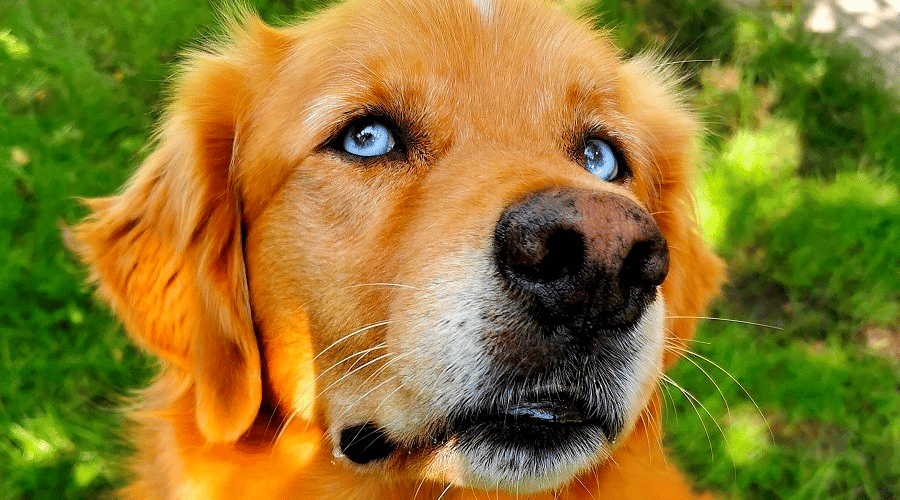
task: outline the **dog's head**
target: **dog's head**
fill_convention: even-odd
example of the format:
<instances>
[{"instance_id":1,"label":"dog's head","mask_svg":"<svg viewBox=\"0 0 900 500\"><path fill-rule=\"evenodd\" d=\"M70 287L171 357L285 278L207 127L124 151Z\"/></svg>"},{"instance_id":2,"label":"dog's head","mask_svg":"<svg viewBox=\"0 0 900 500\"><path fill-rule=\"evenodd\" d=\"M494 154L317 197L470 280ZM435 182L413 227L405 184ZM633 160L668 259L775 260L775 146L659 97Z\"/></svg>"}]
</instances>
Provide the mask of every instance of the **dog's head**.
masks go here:
<instances>
[{"instance_id":1,"label":"dog's head","mask_svg":"<svg viewBox=\"0 0 900 500\"><path fill-rule=\"evenodd\" d=\"M716 289L721 267L698 236L689 194L696 124L675 95L662 66L647 58L625 59L600 35L549 6L529 0L457 0L434 2L369 0L339 5L296 27L274 30L251 18L233 26L230 41L187 58L162 127L158 147L119 196L90 202L96 213L75 231L77 244L109 301L137 340L165 360L166 372L183 383L170 397L192 396L198 428L209 441L235 441L252 426L263 404L284 421L321 428L345 467L475 486L525 491L557 487L592 465L609 458L643 415L667 360L666 345L691 334L696 316Z\"/></svg>"}]
</instances>

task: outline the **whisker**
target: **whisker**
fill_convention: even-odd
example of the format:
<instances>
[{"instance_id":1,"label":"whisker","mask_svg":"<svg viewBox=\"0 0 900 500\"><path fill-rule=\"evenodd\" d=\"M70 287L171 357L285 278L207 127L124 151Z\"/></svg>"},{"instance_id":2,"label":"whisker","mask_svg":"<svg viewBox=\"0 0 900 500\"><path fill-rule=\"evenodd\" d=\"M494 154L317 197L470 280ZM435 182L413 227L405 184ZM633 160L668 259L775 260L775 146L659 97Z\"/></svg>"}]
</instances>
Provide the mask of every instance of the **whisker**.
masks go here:
<instances>
[{"instance_id":1,"label":"whisker","mask_svg":"<svg viewBox=\"0 0 900 500\"><path fill-rule=\"evenodd\" d=\"M424 484L427 480L424 476L418 483L417 487L412 498L412 500L416 500L421 489Z\"/></svg>"},{"instance_id":2,"label":"whisker","mask_svg":"<svg viewBox=\"0 0 900 500\"><path fill-rule=\"evenodd\" d=\"M413 497L413 500L417 498L420 491L424 485L424 483L428 481L427 476L432 475L436 476L436 475L449 469L450 468L446 466L436 471L434 462L431 462L426 466L424 472L423 470L422 478L419 482Z\"/></svg>"},{"instance_id":3,"label":"whisker","mask_svg":"<svg viewBox=\"0 0 900 500\"><path fill-rule=\"evenodd\" d=\"M580 478L577 474L575 478L577 482L581 485L585 492L587 492L592 500L596 500L596 498L587 486ZM558 492L554 492L554 498L558 498Z\"/></svg>"},{"instance_id":4,"label":"whisker","mask_svg":"<svg viewBox=\"0 0 900 500\"><path fill-rule=\"evenodd\" d=\"M385 326L395 321L385 320L387 321L382 321L371 324L358 329L346 335L335 341L330 345L318 353L311 361L315 361L326 352L334 347L339 344L351 338L356 335L373 328Z\"/></svg>"},{"instance_id":5,"label":"whisker","mask_svg":"<svg viewBox=\"0 0 900 500\"><path fill-rule=\"evenodd\" d=\"M437 500L441 500L444 496L451 488L452 487L452 483L451 483L447 485L447 486L440 495L437 499Z\"/></svg>"},{"instance_id":6,"label":"whisker","mask_svg":"<svg viewBox=\"0 0 900 500\"><path fill-rule=\"evenodd\" d=\"M668 341L672 341L676 340L679 342L690 343L704 345L712 345L712 343L708 341L704 341L692 338L679 338L674 336L666 339ZM671 345L677 345L676 343Z\"/></svg>"},{"instance_id":7,"label":"whisker","mask_svg":"<svg viewBox=\"0 0 900 500\"><path fill-rule=\"evenodd\" d=\"M710 435L701 415L697 409L697 404L707 414L716 426L728 446L728 439L718 422L712 414L698 398L678 384L670 377L666 375L662 375L662 380L678 389L688 400L694 408L707 436L712 459L716 458ZM732 458L732 464L736 467L734 463Z\"/></svg>"},{"instance_id":8,"label":"whisker","mask_svg":"<svg viewBox=\"0 0 900 500\"><path fill-rule=\"evenodd\" d=\"M676 423L678 423L680 416L677 410L674 398L672 395L670 386L662 383L663 381L661 376L657 384L664 396L665 406L666 412L674 415Z\"/></svg>"},{"instance_id":9,"label":"whisker","mask_svg":"<svg viewBox=\"0 0 900 500\"><path fill-rule=\"evenodd\" d=\"M693 359L687 356L693 352L688 349L683 347L671 345L668 345L664 348L669 351L678 354L683 359L689 362L702 372L706 377L714 386L721 397L725 405L727 414L731 417L731 410L727 398L722 390L715 380L710 375L710 374Z\"/></svg>"},{"instance_id":10,"label":"whisker","mask_svg":"<svg viewBox=\"0 0 900 500\"><path fill-rule=\"evenodd\" d=\"M750 393L737 378L732 375L731 373L709 358L693 351L688 349L684 349L683 355L689 355L708 363L723 373L736 384L751 402L760 416L766 424L770 438L774 443L774 433L765 415L758 404Z\"/></svg>"},{"instance_id":11,"label":"whisker","mask_svg":"<svg viewBox=\"0 0 900 500\"><path fill-rule=\"evenodd\" d=\"M360 284L350 285L344 288L378 287L393 287L409 289L414 290L420 290L420 288L415 286L397 283L383 282L377 282L373 283L364 283Z\"/></svg>"},{"instance_id":12,"label":"whisker","mask_svg":"<svg viewBox=\"0 0 900 500\"><path fill-rule=\"evenodd\" d=\"M654 418L650 413L646 411L642 411L639 418L647 430L645 433L648 450L652 449L652 444L650 435L652 429L655 425ZM658 433L658 437L656 438L657 444L660 448L662 444L661 440L662 438L661 433ZM664 458L666 456L663 454Z\"/></svg>"},{"instance_id":13,"label":"whisker","mask_svg":"<svg viewBox=\"0 0 900 500\"><path fill-rule=\"evenodd\" d=\"M396 388L384 397L383 396L382 400L376 407L373 411L373 413L377 414L379 409L396 393L404 387L402 381L400 381ZM384 382L390 381L397 380L397 376L393 376ZM365 397L367 395L362 395L361 399ZM383 381L379 386L383 384Z\"/></svg>"},{"instance_id":14,"label":"whisker","mask_svg":"<svg viewBox=\"0 0 900 500\"><path fill-rule=\"evenodd\" d=\"M600 491L601 490L600 481L600 474L595 474L597 473L591 475L593 476L595 482L596 490L596 491Z\"/></svg>"},{"instance_id":15,"label":"whisker","mask_svg":"<svg viewBox=\"0 0 900 500\"><path fill-rule=\"evenodd\" d=\"M313 396L308 404L302 408L295 409L291 412L291 416L285 420L284 427L278 437L280 437L284 430L296 415L306 412L313 404L331 388L344 380L348 377L370 365L391 355L386 353L371 360L345 373L326 387L319 391ZM369 352L386 346L382 343L363 351L352 354L341 361L333 364L326 371L328 371L353 357L357 357L360 359ZM314 385L326 372L322 371L311 384Z\"/></svg>"},{"instance_id":16,"label":"whisker","mask_svg":"<svg viewBox=\"0 0 900 500\"><path fill-rule=\"evenodd\" d=\"M712 63L719 62L721 59L686 59L682 60L667 61L659 63L653 67L654 69L672 66L679 66L687 64L700 63Z\"/></svg>"},{"instance_id":17,"label":"whisker","mask_svg":"<svg viewBox=\"0 0 900 500\"><path fill-rule=\"evenodd\" d=\"M361 370L377 362L389 357L391 353L386 353L371 360L345 373L326 387L317 393L316 398L320 397L326 393L330 389Z\"/></svg>"},{"instance_id":18,"label":"whisker","mask_svg":"<svg viewBox=\"0 0 900 500\"><path fill-rule=\"evenodd\" d=\"M386 343L379 343L374 346L364 350L355 352L336 362L321 372L311 381L306 384L305 387L297 391L301 393L311 389L327 373L353 358L357 358L351 366L351 369L361 359L367 354L373 351L386 347ZM314 404L316 399L322 394L320 393L314 395L309 404L302 408L292 408L289 416L282 421L282 430L278 433L279 438L288 424L290 424L295 416L306 411ZM283 403L279 401L275 408L277 408ZM295 379L299 378L303 374L299 374Z\"/></svg>"},{"instance_id":19,"label":"whisker","mask_svg":"<svg viewBox=\"0 0 900 500\"><path fill-rule=\"evenodd\" d=\"M663 449L664 447L663 441L664 437L662 430L662 416L660 415L655 417L651 414L647 414L651 424L658 430L656 439L656 443L659 449ZM666 453L662 453L663 464L667 469L669 466L668 457Z\"/></svg>"},{"instance_id":20,"label":"whisker","mask_svg":"<svg viewBox=\"0 0 900 500\"><path fill-rule=\"evenodd\" d=\"M616 461L614 456L610 456L607 460L609 462L619 470L620 472L624 470L621 464Z\"/></svg>"},{"instance_id":21,"label":"whisker","mask_svg":"<svg viewBox=\"0 0 900 500\"><path fill-rule=\"evenodd\" d=\"M301 412L299 409L293 409L287 417L283 419L280 429L275 438L276 443L280 441L289 426L293 421ZM310 424L311 423L307 422L307 430Z\"/></svg>"},{"instance_id":22,"label":"whisker","mask_svg":"<svg viewBox=\"0 0 900 500\"><path fill-rule=\"evenodd\" d=\"M367 354L373 351L387 347L386 343L379 343L374 346L364 350L355 352L336 362L318 374L312 383L318 382L321 378L323 376L335 368L348 361L353 358L357 358L352 365L346 369L349 371L353 369L356 363Z\"/></svg>"},{"instance_id":23,"label":"whisker","mask_svg":"<svg viewBox=\"0 0 900 500\"><path fill-rule=\"evenodd\" d=\"M669 244L668 247L671 251L675 251L680 252L687 255L689 253L688 252L684 250L681 246L672 244Z\"/></svg>"},{"instance_id":24,"label":"whisker","mask_svg":"<svg viewBox=\"0 0 900 500\"><path fill-rule=\"evenodd\" d=\"M364 387L373 378L383 371L392 364L416 351L408 351L392 358L379 367L363 381L359 383L359 387ZM356 391L350 396L357 400L363 400L373 392L385 384L393 380L397 380L395 376L392 376L377 384L362 395L357 397L357 393ZM334 419L338 420L347 414L354 406L351 404L341 412L341 414ZM390 394L384 398L375 410L376 412L383 405L387 398L402 387L402 382L401 385Z\"/></svg>"},{"instance_id":25,"label":"whisker","mask_svg":"<svg viewBox=\"0 0 900 500\"><path fill-rule=\"evenodd\" d=\"M364 386L375 377L390 366L390 365L399 361L408 356L418 352L418 348L414 350L398 354L393 357L376 369L364 380L359 383L359 386Z\"/></svg>"},{"instance_id":26,"label":"whisker","mask_svg":"<svg viewBox=\"0 0 900 500\"><path fill-rule=\"evenodd\" d=\"M726 318L706 316L666 316L666 319L686 319L707 320L711 320L735 323L748 325L778 330L782 330L782 327L748 321Z\"/></svg>"},{"instance_id":27,"label":"whisker","mask_svg":"<svg viewBox=\"0 0 900 500\"><path fill-rule=\"evenodd\" d=\"M411 500L416 500L421 489L427 479L425 478L423 473L423 478L419 481L413 496Z\"/></svg>"},{"instance_id":28,"label":"whisker","mask_svg":"<svg viewBox=\"0 0 900 500\"><path fill-rule=\"evenodd\" d=\"M303 392L311 389L329 372L350 360L356 358L347 370L352 372L357 362L365 357L365 355L373 351L387 347L385 343L379 343L374 346L364 350L355 352L338 361L333 363L327 368L322 371L311 381L303 388ZM323 394L320 392L313 397L313 401ZM309 408L308 406L303 411ZM337 380L340 381L341 377Z\"/></svg>"},{"instance_id":29,"label":"whisker","mask_svg":"<svg viewBox=\"0 0 900 500\"><path fill-rule=\"evenodd\" d=\"M352 396L358 401L362 401L373 392L388 383L396 380L396 377L392 376L388 378L370 388L367 392L361 395L357 398L355 392ZM338 415L331 420L339 421L353 409L355 405L350 404ZM377 410L386 402L388 398L396 392L400 387L397 388L385 397L372 414L377 413Z\"/></svg>"}]
</instances>

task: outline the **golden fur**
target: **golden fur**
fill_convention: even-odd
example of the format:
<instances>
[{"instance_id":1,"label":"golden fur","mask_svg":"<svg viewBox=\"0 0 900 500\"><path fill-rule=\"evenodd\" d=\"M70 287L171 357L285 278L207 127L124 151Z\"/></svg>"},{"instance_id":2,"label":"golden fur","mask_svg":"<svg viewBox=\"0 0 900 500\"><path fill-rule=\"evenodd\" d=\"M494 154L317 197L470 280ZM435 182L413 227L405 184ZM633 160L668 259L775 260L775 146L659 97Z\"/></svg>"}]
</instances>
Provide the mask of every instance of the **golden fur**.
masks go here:
<instances>
[{"instance_id":1,"label":"golden fur","mask_svg":"<svg viewBox=\"0 0 900 500\"><path fill-rule=\"evenodd\" d=\"M676 345L693 334L695 319L718 289L722 266L699 237L690 194L697 123L680 102L665 71L652 58L625 59L599 34L552 7L529 0L470 1L363 0L340 4L294 27L274 29L248 14L231 24L229 40L188 55L174 84L155 149L118 195L89 201L93 214L73 230L74 246L133 340L160 359L162 371L134 410L134 479L123 496L138 499L266 498L325 499L545 498L598 499L694 498L694 494L662 449L656 372L647 379L624 436L575 472L517 494L515 485L478 483L454 457L435 447L409 448L382 462L357 466L335 452L340 425L376 420L402 444L412 434L425 397L444 398L443 389L419 381L443 377L426 368L448 364L434 352L453 352L456 344L429 351L443 339L420 327L453 303L439 289L462 290L486 281L479 268L503 209L528 193L559 186L620 194L649 212L670 246L669 274L660 288L667 320L657 335ZM404 123L412 144L403 158L361 163L348 160L325 147L348 118L374 110ZM584 124L597 124L619 144L633 175L626 183L603 183L571 160L566 142Z\"/></svg>"}]
</instances>

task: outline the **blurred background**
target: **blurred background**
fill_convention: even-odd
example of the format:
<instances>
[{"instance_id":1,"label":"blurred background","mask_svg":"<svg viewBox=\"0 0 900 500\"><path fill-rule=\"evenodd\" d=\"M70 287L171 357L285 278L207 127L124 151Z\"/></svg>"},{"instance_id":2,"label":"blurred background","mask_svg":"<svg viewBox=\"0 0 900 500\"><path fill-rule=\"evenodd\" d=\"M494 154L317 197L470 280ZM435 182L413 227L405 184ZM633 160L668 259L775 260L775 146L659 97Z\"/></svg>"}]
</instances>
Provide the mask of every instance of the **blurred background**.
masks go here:
<instances>
[{"instance_id":1,"label":"blurred background","mask_svg":"<svg viewBox=\"0 0 900 500\"><path fill-rule=\"evenodd\" d=\"M806 3L776 0L727 5L714 0L615 1L581 2L629 55L648 47L665 53L686 77L685 85L707 128L697 202L707 236L729 263L730 283L665 387L667 443L698 484L730 498L900 498L900 166L900 83L894 50L900 45L898 7L879 0ZM106 308L92 297L84 272L62 246L58 228L85 215L75 197L106 195L116 190L147 153L148 136L160 112L161 92L181 50L216 32L215 5L174 0L1 0L0 5L0 499L106 498L124 480L120 462L128 451L117 409L128 394L151 378L154 364L131 346ZM252 1L267 21L285 23L318 3L299 0ZM865 28L881 37L867 42Z\"/></svg>"}]
</instances>

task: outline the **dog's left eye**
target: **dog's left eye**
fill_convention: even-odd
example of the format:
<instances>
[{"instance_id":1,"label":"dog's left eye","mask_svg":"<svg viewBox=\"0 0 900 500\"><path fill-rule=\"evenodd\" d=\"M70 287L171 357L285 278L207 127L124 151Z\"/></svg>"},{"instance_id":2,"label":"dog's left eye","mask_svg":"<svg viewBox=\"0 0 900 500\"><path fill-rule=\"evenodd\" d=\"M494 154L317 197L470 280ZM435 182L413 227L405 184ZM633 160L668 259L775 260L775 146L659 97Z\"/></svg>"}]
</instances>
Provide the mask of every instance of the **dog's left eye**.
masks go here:
<instances>
[{"instance_id":1,"label":"dog's left eye","mask_svg":"<svg viewBox=\"0 0 900 500\"><path fill-rule=\"evenodd\" d=\"M584 167L590 172L603 180L611 182L619 177L619 171L618 160L612 146L605 140L595 138L585 139L584 146Z\"/></svg>"},{"instance_id":2,"label":"dog's left eye","mask_svg":"<svg viewBox=\"0 0 900 500\"><path fill-rule=\"evenodd\" d=\"M344 151L358 157L369 158L386 155L395 149L396 141L393 133L388 126L378 121L364 121L351 124L343 134L341 145Z\"/></svg>"}]
</instances>

